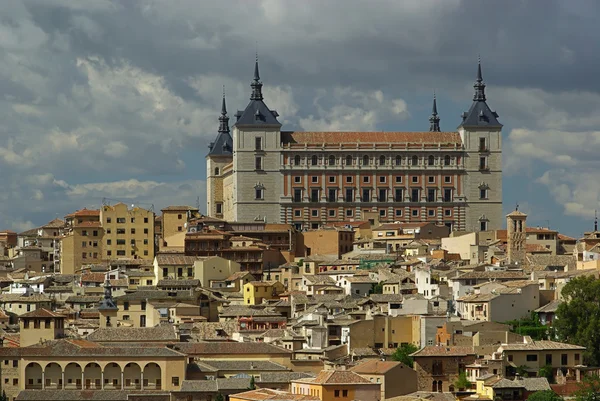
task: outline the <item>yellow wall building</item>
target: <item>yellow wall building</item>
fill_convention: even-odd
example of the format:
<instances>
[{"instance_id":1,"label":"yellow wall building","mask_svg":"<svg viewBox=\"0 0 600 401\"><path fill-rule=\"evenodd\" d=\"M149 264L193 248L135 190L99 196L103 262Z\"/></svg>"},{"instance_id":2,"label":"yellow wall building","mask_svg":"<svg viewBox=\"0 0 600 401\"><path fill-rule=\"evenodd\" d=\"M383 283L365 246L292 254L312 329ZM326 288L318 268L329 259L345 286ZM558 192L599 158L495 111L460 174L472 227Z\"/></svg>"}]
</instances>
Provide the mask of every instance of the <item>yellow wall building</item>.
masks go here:
<instances>
[{"instance_id":1,"label":"yellow wall building","mask_svg":"<svg viewBox=\"0 0 600 401\"><path fill-rule=\"evenodd\" d=\"M255 305L262 304L264 299L278 299L280 294L284 292L285 288L281 282L277 281L251 281L243 286L244 304L247 305Z\"/></svg>"},{"instance_id":2,"label":"yellow wall building","mask_svg":"<svg viewBox=\"0 0 600 401\"><path fill-rule=\"evenodd\" d=\"M83 265L98 264L102 263L103 257L103 242L104 230L101 225L100 218L100 212L97 210L82 209L65 216L65 226L64 235L60 241L60 265L62 274L74 274L78 272Z\"/></svg>"},{"instance_id":3,"label":"yellow wall building","mask_svg":"<svg viewBox=\"0 0 600 401\"><path fill-rule=\"evenodd\" d=\"M104 231L103 258L108 259L128 258L154 260L154 212L138 207L129 207L123 203L118 203L112 206L104 205L101 209L100 214L100 218Z\"/></svg>"},{"instance_id":4,"label":"yellow wall building","mask_svg":"<svg viewBox=\"0 0 600 401\"><path fill-rule=\"evenodd\" d=\"M380 384L374 383L351 371L332 370L322 371L314 378L299 379L291 381L292 393L301 395L316 396L322 401L350 401L354 400L369 401L380 401Z\"/></svg>"}]
</instances>

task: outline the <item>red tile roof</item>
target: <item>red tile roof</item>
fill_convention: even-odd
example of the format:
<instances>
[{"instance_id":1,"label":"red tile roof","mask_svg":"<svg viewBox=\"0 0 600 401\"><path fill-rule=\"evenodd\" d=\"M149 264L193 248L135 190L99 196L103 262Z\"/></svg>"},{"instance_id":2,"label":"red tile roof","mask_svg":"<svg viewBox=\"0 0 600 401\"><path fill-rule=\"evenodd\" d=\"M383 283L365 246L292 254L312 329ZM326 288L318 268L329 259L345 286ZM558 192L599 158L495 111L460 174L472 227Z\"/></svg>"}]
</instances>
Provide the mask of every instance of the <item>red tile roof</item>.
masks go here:
<instances>
[{"instance_id":1,"label":"red tile roof","mask_svg":"<svg viewBox=\"0 0 600 401\"><path fill-rule=\"evenodd\" d=\"M336 384L374 384L369 380L352 371L342 370L323 370L313 379L300 379L300 381L323 385Z\"/></svg>"},{"instance_id":2,"label":"red tile roof","mask_svg":"<svg viewBox=\"0 0 600 401\"><path fill-rule=\"evenodd\" d=\"M100 214L100 210L91 210L84 208L85 209L78 210L64 217L69 217L88 216L99 216Z\"/></svg>"},{"instance_id":3,"label":"red tile roof","mask_svg":"<svg viewBox=\"0 0 600 401\"><path fill-rule=\"evenodd\" d=\"M20 316L20 318L65 318L65 316L53 312L47 309L43 308L39 309L37 309L33 311Z\"/></svg>"},{"instance_id":4,"label":"red tile roof","mask_svg":"<svg viewBox=\"0 0 600 401\"><path fill-rule=\"evenodd\" d=\"M476 353L472 347L456 346L426 346L420 350L410 355L419 357L440 356L438 357L447 356L457 356L476 355Z\"/></svg>"},{"instance_id":5,"label":"red tile roof","mask_svg":"<svg viewBox=\"0 0 600 401\"><path fill-rule=\"evenodd\" d=\"M383 374L396 367L403 365L401 362L387 361L382 361L375 359L369 359L364 362L358 365L351 368L350 371L357 373L368 374Z\"/></svg>"},{"instance_id":6,"label":"red tile roof","mask_svg":"<svg viewBox=\"0 0 600 401\"><path fill-rule=\"evenodd\" d=\"M309 144L336 144L349 143L353 144L364 143L435 143L462 144L460 136L457 132L281 132L282 142L286 143Z\"/></svg>"}]
</instances>

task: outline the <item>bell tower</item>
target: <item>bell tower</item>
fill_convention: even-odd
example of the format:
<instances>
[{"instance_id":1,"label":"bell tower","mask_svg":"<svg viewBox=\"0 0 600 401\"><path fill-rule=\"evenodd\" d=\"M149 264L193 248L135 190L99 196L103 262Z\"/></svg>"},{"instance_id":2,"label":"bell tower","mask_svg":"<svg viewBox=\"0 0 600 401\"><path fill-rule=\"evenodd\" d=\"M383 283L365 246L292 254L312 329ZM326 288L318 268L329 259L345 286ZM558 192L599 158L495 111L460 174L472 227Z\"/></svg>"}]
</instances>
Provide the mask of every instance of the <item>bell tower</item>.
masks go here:
<instances>
[{"instance_id":1,"label":"bell tower","mask_svg":"<svg viewBox=\"0 0 600 401\"><path fill-rule=\"evenodd\" d=\"M518 211L518 205L515 210L506 216L507 220L507 250L508 262L522 264L526 255L526 220L527 216L525 213Z\"/></svg>"}]
</instances>

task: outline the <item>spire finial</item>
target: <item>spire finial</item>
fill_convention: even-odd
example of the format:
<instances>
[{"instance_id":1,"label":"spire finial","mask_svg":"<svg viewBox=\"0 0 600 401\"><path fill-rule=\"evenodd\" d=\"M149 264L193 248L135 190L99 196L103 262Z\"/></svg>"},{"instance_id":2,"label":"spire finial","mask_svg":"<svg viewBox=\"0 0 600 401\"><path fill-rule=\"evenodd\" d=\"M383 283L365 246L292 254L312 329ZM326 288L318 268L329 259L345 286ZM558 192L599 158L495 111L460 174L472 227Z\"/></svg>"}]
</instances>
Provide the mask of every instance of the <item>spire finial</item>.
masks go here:
<instances>
[{"instance_id":1,"label":"spire finial","mask_svg":"<svg viewBox=\"0 0 600 401\"><path fill-rule=\"evenodd\" d=\"M226 103L225 94L225 87L223 84L222 106L221 112L221 116L219 118L219 127L218 132L221 133L228 133L230 132L229 125L229 118L227 115Z\"/></svg>"},{"instance_id":2,"label":"spire finial","mask_svg":"<svg viewBox=\"0 0 600 401\"><path fill-rule=\"evenodd\" d=\"M594 231L597 232L598 230L598 225L597 210L595 210L594 228Z\"/></svg>"},{"instance_id":3,"label":"spire finial","mask_svg":"<svg viewBox=\"0 0 600 401\"><path fill-rule=\"evenodd\" d=\"M435 91L434 90L433 96L433 100L432 113L429 119L430 125L430 132L440 132L440 126L439 124L440 118L438 115L437 108L437 104Z\"/></svg>"},{"instance_id":4,"label":"spire finial","mask_svg":"<svg viewBox=\"0 0 600 401\"><path fill-rule=\"evenodd\" d=\"M256 53L256 56L254 72L254 77L253 81L251 85L252 91L251 100L263 100L262 91L262 84L260 81L259 69L258 60L258 53Z\"/></svg>"},{"instance_id":5,"label":"spire finial","mask_svg":"<svg viewBox=\"0 0 600 401\"><path fill-rule=\"evenodd\" d=\"M474 85L475 92L473 101L484 101L486 100L485 89L485 83L483 82L481 64L481 58L482 57L478 56L478 64L476 81Z\"/></svg>"}]
</instances>

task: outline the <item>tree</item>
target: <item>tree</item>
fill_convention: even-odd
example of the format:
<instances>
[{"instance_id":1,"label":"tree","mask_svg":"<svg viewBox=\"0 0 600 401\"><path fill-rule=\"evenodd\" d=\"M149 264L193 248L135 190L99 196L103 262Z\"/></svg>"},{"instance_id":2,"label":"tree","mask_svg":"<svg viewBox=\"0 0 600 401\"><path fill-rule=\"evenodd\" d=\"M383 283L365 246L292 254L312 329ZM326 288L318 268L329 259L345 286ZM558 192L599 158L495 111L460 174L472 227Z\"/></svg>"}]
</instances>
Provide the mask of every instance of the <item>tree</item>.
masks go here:
<instances>
[{"instance_id":1,"label":"tree","mask_svg":"<svg viewBox=\"0 0 600 401\"><path fill-rule=\"evenodd\" d=\"M543 391L539 391L535 392L528 397L526 401L563 401L563 398L553 391L551 390L545 390Z\"/></svg>"},{"instance_id":2,"label":"tree","mask_svg":"<svg viewBox=\"0 0 600 401\"><path fill-rule=\"evenodd\" d=\"M420 349L412 343L406 343L397 348L397 349L392 356L393 361L399 361L412 368L414 364L413 358L410 355Z\"/></svg>"},{"instance_id":3,"label":"tree","mask_svg":"<svg viewBox=\"0 0 600 401\"><path fill-rule=\"evenodd\" d=\"M220 393L218 393L215 399L215 401L224 401L224 398L222 394Z\"/></svg>"},{"instance_id":4,"label":"tree","mask_svg":"<svg viewBox=\"0 0 600 401\"><path fill-rule=\"evenodd\" d=\"M590 366L598 366L600 362L600 281L591 275L586 277L577 277L566 284L561 291L565 302L559 304L553 324L553 328L558 340L560 341L587 347L583 354L583 363Z\"/></svg>"},{"instance_id":5,"label":"tree","mask_svg":"<svg viewBox=\"0 0 600 401\"><path fill-rule=\"evenodd\" d=\"M255 390L256 388L254 376L252 376L250 380L249 389L250 390Z\"/></svg>"},{"instance_id":6,"label":"tree","mask_svg":"<svg viewBox=\"0 0 600 401\"><path fill-rule=\"evenodd\" d=\"M589 376L585 377L579 388L575 393L575 401L600 401L600 377L596 375L594 376Z\"/></svg>"},{"instance_id":7,"label":"tree","mask_svg":"<svg viewBox=\"0 0 600 401\"><path fill-rule=\"evenodd\" d=\"M552 369L551 365L547 365L541 368L540 368L538 373L538 377L546 377L549 383L553 383L554 381L553 369Z\"/></svg>"},{"instance_id":8,"label":"tree","mask_svg":"<svg viewBox=\"0 0 600 401\"><path fill-rule=\"evenodd\" d=\"M548 334L548 328L540 323L539 316L533 311L529 317L505 322L507 324L511 326L511 331L518 334L525 336L529 336L536 340L542 340L547 338Z\"/></svg>"},{"instance_id":9,"label":"tree","mask_svg":"<svg viewBox=\"0 0 600 401\"><path fill-rule=\"evenodd\" d=\"M529 367L525 365L521 365L516 368L516 374L522 377L528 377L528 371Z\"/></svg>"},{"instance_id":10,"label":"tree","mask_svg":"<svg viewBox=\"0 0 600 401\"><path fill-rule=\"evenodd\" d=\"M466 375L466 372L461 372L457 380L454 384L454 385L457 389L462 390L468 389L471 387L471 383L468 379Z\"/></svg>"},{"instance_id":11,"label":"tree","mask_svg":"<svg viewBox=\"0 0 600 401\"><path fill-rule=\"evenodd\" d=\"M380 282L376 284L372 284L372 287L370 293L373 294L382 294L383 292L383 282Z\"/></svg>"},{"instance_id":12,"label":"tree","mask_svg":"<svg viewBox=\"0 0 600 401\"><path fill-rule=\"evenodd\" d=\"M6 394L5 390L2 390L2 394L0 398L0 401L8 401L8 398Z\"/></svg>"}]
</instances>

